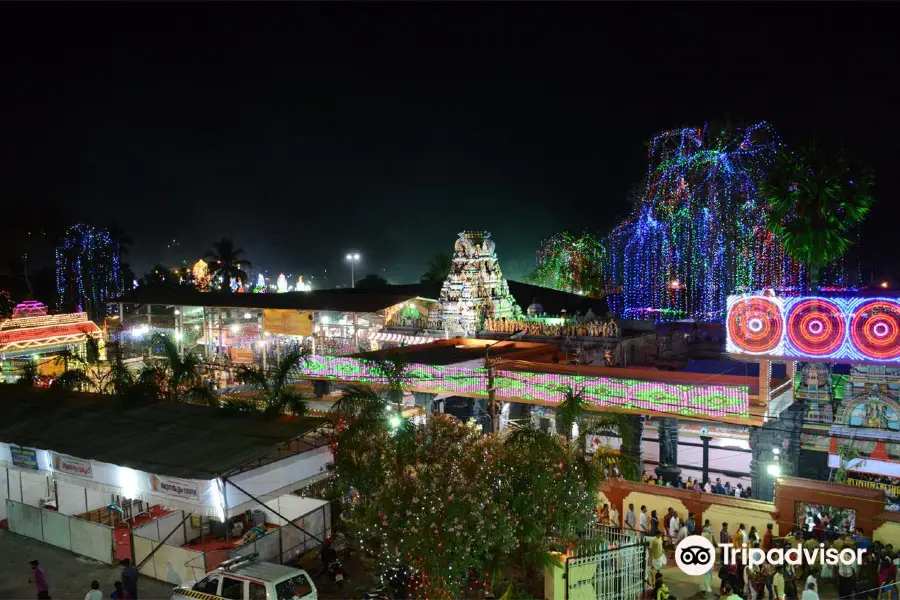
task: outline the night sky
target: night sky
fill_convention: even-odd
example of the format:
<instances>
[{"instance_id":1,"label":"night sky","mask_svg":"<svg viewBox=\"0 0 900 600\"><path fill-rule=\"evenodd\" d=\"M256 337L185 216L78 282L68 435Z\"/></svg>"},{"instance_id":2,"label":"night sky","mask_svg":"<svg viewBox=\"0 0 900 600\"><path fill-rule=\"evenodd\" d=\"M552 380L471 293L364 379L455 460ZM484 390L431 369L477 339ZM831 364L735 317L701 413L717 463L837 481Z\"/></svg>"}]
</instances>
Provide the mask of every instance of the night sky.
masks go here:
<instances>
[{"instance_id":1,"label":"night sky","mask_svg":"<svg viewBox=\"0 0 900 600\"><path fill-rule=\"evenodd\" d=\"M260 4L7 3L1 5L0 168L4 226L34 227L34 223L121 222L135 240L129 259L138 275L156 263L194 262L218 237L232 236L256 267L315 277L318 288L347 284L350 275L341 258L351 249L364 255L357 273L379 272L395 283L416 281L435 252L450 251L458 230L484 228L493 232L504 273L515 280L531 270L539 239L565 227L605 232L628 211L627 191L646 173L646 141L658 131L726 116L744 123L769 120L789 143L812 135L846 148L876 167L879 176L878 205L863 233L863 261L879 277L891 270L899 211L896 200L898 152L896 7L887 4L647 3ZM0 244L8 255L12 238L6 236Z\"/></svg>"}]
</instances>

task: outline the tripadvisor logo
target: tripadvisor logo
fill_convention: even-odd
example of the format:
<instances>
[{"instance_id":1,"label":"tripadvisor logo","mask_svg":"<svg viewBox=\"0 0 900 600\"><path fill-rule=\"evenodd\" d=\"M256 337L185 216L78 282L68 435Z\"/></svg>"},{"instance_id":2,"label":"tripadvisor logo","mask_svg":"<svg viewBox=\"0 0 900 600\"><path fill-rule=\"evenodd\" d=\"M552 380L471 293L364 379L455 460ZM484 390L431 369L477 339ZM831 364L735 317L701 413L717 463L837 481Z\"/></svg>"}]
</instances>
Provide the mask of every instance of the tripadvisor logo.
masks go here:
<instances>
[{"instance_id":1,"label":"tripadvisor logo","mask_svg":"<svg viewBox=\"0 0 900 600\"><path fill-rule=\"evenodd\" d=\"M766 563L776 566L787 564L793 565L808 564L824 563L833 566L844 564L860 565L866 550L849 548L842 549L826 548L821 543L818 548L808 549L800 545L786 549L781 548L765 551L759 548L735 547L731 543L718 545L723 551L724 565L737 564L756 566ZM716 548L705 536L693 535L685 538L676 547L675 556L676 564L684 573L695 576L704 575L712 569L716 556Z\"/></svg>"}]
</instances>

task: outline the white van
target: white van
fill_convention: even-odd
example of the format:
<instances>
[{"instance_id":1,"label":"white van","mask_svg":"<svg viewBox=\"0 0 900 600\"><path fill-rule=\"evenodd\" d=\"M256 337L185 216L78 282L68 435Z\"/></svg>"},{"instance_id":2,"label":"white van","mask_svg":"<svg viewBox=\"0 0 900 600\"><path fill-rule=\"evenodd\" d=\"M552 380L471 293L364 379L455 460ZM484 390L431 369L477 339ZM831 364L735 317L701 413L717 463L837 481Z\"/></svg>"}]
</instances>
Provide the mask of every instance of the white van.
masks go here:
<instances>
[{"instance_id":1,"label":"white van","mask_svg":"<svg viewBox=\"0 0 900 600\"><path fill-rule=\"evenodd\" d=\"M173 590L172 600L317 600L317 590L309 574L304 570L272 563L258 561L256 553L226 561L218 568L197 581L184 584Z\"/></svg>"}]
</instances>

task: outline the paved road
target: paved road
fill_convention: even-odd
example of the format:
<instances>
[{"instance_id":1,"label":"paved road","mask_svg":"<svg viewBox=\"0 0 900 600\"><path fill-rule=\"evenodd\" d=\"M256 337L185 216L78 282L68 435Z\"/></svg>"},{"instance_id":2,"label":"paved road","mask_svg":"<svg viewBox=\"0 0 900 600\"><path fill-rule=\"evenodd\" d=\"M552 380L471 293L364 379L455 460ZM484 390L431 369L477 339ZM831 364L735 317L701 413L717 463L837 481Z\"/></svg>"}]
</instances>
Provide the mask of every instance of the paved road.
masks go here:
<instances>
[{"instance_id":1,"label":"paved road","mask_svg":"<svg viewBox=\"0 0 900 600\"><path fill-rule=\"evenodd\" d=\"M83 600L90 586L91 581L97 579L105 599L113 589L113 582L119 578L121 569L103 564L42 543L0 530L0 600L30 600L36 598L36 590L34 584L28 582L31 572L28 562L36 558L44 568L50 585L50 594L53 600ZM172 586L142 577L138 588L140 600L170 600Z\"/></svg>"}]
</instances>

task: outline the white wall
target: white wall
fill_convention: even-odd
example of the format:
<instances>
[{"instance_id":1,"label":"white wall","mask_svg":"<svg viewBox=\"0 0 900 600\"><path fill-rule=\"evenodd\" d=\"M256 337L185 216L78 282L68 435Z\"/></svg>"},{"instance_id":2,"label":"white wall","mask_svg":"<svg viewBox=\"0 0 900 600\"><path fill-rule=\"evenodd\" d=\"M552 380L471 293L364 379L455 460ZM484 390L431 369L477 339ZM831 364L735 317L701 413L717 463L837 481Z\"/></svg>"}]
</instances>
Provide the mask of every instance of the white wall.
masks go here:
<instances>
[{"instance_id":1,"label":"white wall","mask_svg":"<svg viewBox=\"0 0 900 600\"><path fill-rule=\"evenodd\" d=\"M297 518L311 512L317 508L327 503L327 501L302 497L291 494L287 494L271 500L266 501L266 508L254 502L245 504L244 510L263 510L266 514L266 522L272 524L283 526L288 522L277 516L276 512L284 516L288 521L292 521Z\"/></svg>"},{"instance_id":2,"label":"white wall","mask_svg":"<svg viewBox=\"0 0 900 600\"><path fill-rule=\"evenodd\" d=\"M333 459L328 445L290 457L233 477L234 482L249 493L258 498L276 492L281 495L299 487L300 482L323 473L327 464ZM250 498L232 486L226 484L226 495L229 514L234 515L243 510L257 508L256 503Z\"/></svg>"},{"instance_id":3,"label":"white wall","mask_svg":"<svg viewBox=\"0 0 900 600\"><path fill-rule=\"evenodd\" d=\"M134 530L133 533L154 541L159 542L165 539L171 533L173 534L166 540L165 544L176 546L181 546L186 543L185 534L185 526L181 525L187 513L183 511L176 511L166 516L152 521Z\"/></svg>"},{"instance_id":4,"label":"white wall","mask_svg":"<svg viewBox=\"0 0 900 600\"><path fill-rule=\"evenodd\" d=\"M68 515L79 515L87 512L84 488L57 482L58 511L63 514Z\"/></svg>"},{"instance_id":5,"label":"white wall","mask_svg":"<svg viewBox=\"0 0 900 600\"><path fill-rule=\"evenodd\" d=\"M5 467L0 467L0 520L7 519L7 513L6 500L8 497L8 469Z\"/></svg>"}]
</instances>

